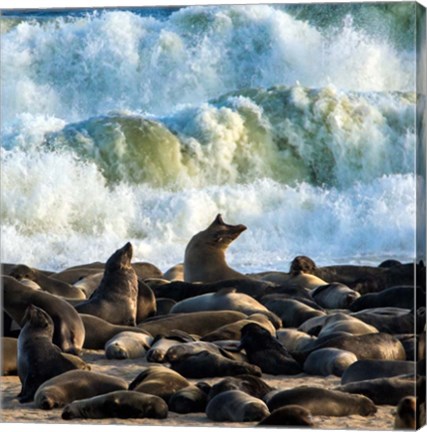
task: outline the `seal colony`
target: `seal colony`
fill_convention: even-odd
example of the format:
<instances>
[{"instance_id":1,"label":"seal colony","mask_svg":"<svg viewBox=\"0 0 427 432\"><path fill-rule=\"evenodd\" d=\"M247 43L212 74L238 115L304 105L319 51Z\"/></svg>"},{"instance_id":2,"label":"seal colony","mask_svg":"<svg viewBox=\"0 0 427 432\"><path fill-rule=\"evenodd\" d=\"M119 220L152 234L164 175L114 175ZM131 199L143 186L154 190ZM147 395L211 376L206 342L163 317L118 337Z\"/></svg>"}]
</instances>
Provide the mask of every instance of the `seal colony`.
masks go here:
<instances>
[{"instance_id":1,"label":"seal colony","mask_svg":"<svg viewBox=\"0 0 427 432\"><path fill-rule=\"evenodd\" d=\"M306 426L320 428L333 428L327 418L347 417L346 428L384 429L383 425L375 426L374 418L388 408L390 420L387 428L419 428L425 420L425 265L420 261L414 281L413 265L390 260L375 267L340 265L319 268L310 257L296 256L288 271L280 271L244 274L228 266L226 258L227 247L248 227L226 224L220 213L207 228L189 239L182 263L173 263L164 273L151 263L132 263L133 245L129 242L115 251L105 263L82 264L56 273L33 268L21 263L2 265L3 324L2 349L2 406L17 414L28 409L52 412L45 421L74 422L118 418L129 424L167 425L170 418L180 413L178 425Z\"/></svg>"}]
</instances>

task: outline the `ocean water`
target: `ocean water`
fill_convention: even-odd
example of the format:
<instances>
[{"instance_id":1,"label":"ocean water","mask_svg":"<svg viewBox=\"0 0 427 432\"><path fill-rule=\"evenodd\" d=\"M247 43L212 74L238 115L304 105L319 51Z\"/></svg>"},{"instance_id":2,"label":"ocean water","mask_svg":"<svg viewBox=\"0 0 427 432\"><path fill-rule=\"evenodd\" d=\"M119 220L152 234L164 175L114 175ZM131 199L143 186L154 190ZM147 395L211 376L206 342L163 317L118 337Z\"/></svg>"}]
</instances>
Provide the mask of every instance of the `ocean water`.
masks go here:
<instances>
[{"instance_id":1,"label":"ocean water","mask_svg":"<svg viewBox=\"0 0 427 432\"><path fill-rule=\"evenodd\" d=\"M6 12L1 18L1 261L20 263L51 270L107 258L127 241L134 243L135 261L149 261L164 270L183 260L185 247L191 236L207 226L220 212L227 223L244 223L248 228L229 249L228 260L239 271L286 270L295 255L309 255L319 264L350 263L378 265L385 258L413 261L415 245L415 90L414 3L380 4L263 5L241 6L193 6L178 8L34 11Z\"/></svg>"}]
</instances>

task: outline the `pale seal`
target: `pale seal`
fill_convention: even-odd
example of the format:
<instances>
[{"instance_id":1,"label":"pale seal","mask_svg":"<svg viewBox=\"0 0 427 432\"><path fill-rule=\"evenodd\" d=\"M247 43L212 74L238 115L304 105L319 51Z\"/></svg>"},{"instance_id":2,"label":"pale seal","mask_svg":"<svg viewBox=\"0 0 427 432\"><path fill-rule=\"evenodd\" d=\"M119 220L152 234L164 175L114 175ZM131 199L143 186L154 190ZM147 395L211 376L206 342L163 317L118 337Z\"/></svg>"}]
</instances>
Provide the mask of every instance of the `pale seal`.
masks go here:
<instances>
[{"instance_id":1,"label":"pale seal","mask_svg":"<svg viewBox=\"0 0 427 432\"><path fill-rule=\"evenodd\" d=\"M312 352L305 361L303 368L305 373L312 375L316 375L327 376L332 375L341 376L349 366L357 361L356 355L348 351L335 348L323 348Z\"/></svg>"},{"instance_id":2,"label":"pale seal","mask_svg":"<svg viewBox=\"0 0 427 432\"><path fill-rule=\"evenodd\" d=\"M333 283L317 287L311 293L312 296L316 303L325 308L330 309L345 309L352 305L360 296L358 292L353 290L344 284L335 282Z\"/></svg>"},{"instance_id":3,"label":"pale seal","mask_svg":"<svg viewBox=\"0 0 427 432\"><path fill-rule=\"evenodd\" d=\"M152 336L142 333L132 332L124 331L126 332L121 332L111 338L105 345L105 354L107 359L132 359L144 357L150 347L150 345L153 340Z\"/></svg>"}]
</instances>

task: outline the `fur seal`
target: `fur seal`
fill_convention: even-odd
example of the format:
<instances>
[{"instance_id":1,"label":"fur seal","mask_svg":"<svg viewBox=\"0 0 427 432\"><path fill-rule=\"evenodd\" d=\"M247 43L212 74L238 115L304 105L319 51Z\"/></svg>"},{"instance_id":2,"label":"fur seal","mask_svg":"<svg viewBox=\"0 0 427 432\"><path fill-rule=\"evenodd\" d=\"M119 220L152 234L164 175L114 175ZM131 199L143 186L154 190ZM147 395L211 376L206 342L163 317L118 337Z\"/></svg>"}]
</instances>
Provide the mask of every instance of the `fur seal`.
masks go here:
<instances>
[{"instance_id":1,"label":"fur seal","mask_svg":"<svg viewBox=\"0 0 427 432\"><path fill-rule=\"evenodd\" d=\"M211 387L209 391L208 398L210 400L218 394L230 390L239 390L244 392L252 396L257 398L262 399L270 392L275 390L260 378L252 375L244 374L234 376L230 376L218 382Z\"/></svg>"},{"instance_id":2,"label":"fur seal","mask_svg":"<svg viewBox=\"0 0 427 432\"><path fill-rule=\"evenodd\" d=\"M354 312L360 311L364 309L383 307L397 307L409 309L414 308L415 294L414 286L399 286L397 287L391 287L376 293L367 293L356 300L350 305L350 310Z\"/></svg>"},{"instance_id":3,"label":"fur seal","mask_svg":"<svg viewBox=\"0 0 427 432\"><path fill-rule=\"evenodd\" d=\"M281 327L281 320L272 312L252 297L241 293L236 293L233 288L225 288L215 293L210 293L201 295L183 300L174 305L169 313L183 313L199 311L220 311L229 310L238 311L249 315L257 313L261 313L267 316L272 321L276 328Z\"/></svg>"},{"instance_id":4,"label":"fur seal","mask_svg":"<svg viewBox=\"0 0 427 432\"><path fill-rule=\"evenodd\" d=\"M94 315L79 314L84 325L85 331L84 348L98 350L104 349L107 342L116 335L122 332L131 332L138 333L150 336L149 333L141 328L121 325L112 324Z\"/></svg>"},{"instance_id":5,"label":"fur seal","mask_svg":"<svg viewBox=\"0 0 427 432\"><path fill-rule=\"evenodd\" d=\"M296 329L290 328L276 330L276 336L277 338L289 352L295 352L303 350L308 347L311 343L317 339L315 336L311 336L304 332Z\"/></svg>"},{"instance_id":6,"label":"fur seal","mask_svg":"<svg viewBox=\"0 0 427 432\"><path fill-rule=\"evenodd\" d=\"M314 426L311 415L309 411L303 407L298 405L288 405L275 410L271 414L256 425L260 427L273 426L292 426L296 427L300 426L305 427L309 427L313 428Z\"/></svg>"},{"instance_id":7,"label":"fur seal","mask_svg":"<svg viewBox=\"0 0 427 432\"><path fill-rule=\"evenodd\" d=\"M206 414L209 419L218 422L251 422L261 420L270 414L267 406L263 401L239 390L228 390L217 395L210 400L206 408Z\"/></svg>"},{"instance_id":8,"label":"fur seal","mask_svg":"<svg viewBox=\"0 0 427 432\"><path fill-rule=\"evenodd\" d=\"M24 279L28 279L36 283L44 290L52 294L71 299L87 299L84 291L67 283L55 279L34 268L31 268L25 265L16 265L10 272L10 276L18 280Z\"/></svg>"},{"instance_id":9,"label":"fur seal","mask_svg":"<svg viewBox=\"0 0 427 432\"><path fill-rule=\"evenodd\" d=\"M178 361L188 356L196 354L203 351L207 351L214 354L217 354L235 361L235 359L232 354L215 344L210 342L202 341L195 341L193 342L189 342L172 346L166 351L165 358L166 362Z\"/></svg>"},{"instance_id":10,"label":"fur seal","mask_svg":"<svg viewBox=\"0 0 427 432\"><path fill-rule=\"evenodd\" d=\"M413 430L417 430L417 404L416 397L412 396L406 396L399 401L396 411L394 422L394 430L406 430L408 429Z\"/></svg>"},{"instance_id":11,"label":"fur seal","mask_svg":"<svg viewBox=\"0 0 427 432\"><path fill-rule=\"evenodd\" d=\"M386 378L400 375L415 374L416 368L416 363L413 361L380 360L379 360L358 360L351 365L343 374L341 380L341 384L347 384L353 382L381 378Z\"/></svg>"},{"instance_id":12,"label":"fur seal","mask_svg":"<svg viewBox=\"0 0 427 432\"><path fill-rule=\"evenodd\" d=\"M241 320L235 322L221 327L207 334L200 339L203 341L240 340L241 334L241 329L247 324L252 323L256 323L268 330L271 335L274 336L276 335L276 330L274 326L271 322L265 315L258 313L247 316L248 318Z\"/></svg>"},{"instance_id":13,"label":"fur seal","mask_svg":"<svg viewBox=\"0 0 427 432\"><path fill-rule=\"evenodd\" d=\"M104 275L100 285L93 293L90 299L75 306L75 309L80 313L94 315L114 324L118 324L136 326L138 293L138 279L135 271L131 265L133 250L131 243L127 242L124 246L113 253L108 260L105 266Z\"/></svg>"},{"instance_id":14,"label":"fur seal","mask_svg":"<svg viewBox=\"0 0 427 432\"><path fill-rule=\"evenodd\" d=\"M157 314L157 304L155 295L151 288L144 282L140 279L138 279L138 289L137 304L136 323L138 324L142 322L146 319L153 316Z\"/></svg>"},{"instance_id":15,"label":"fur seal","mask_svg":"<svg viewBox=\"0 0 427 432\"><path fill-rule=\"evenodd\" d=\"M185 250L184 267L184 278L185 282L212 282L229 279L246 279L247 276L233 269L228 266L225 257L225 253L230 244L244 231L247 229L245 225L231 225L224 223L221 214L218 214L214 221L204 230L193 236L187 245Z\"/></svg>"},{"instance_id":16,"label":"fur seal","mask_svg":"<svg viewBox=\"0 0 427 432\"><path fill-rule=\"evenodd\" d=\"M248 317L244 313L233 311L203 311L201 312L195 312L169 315L150 321L146 321L138 326L148 332L154 337L158 335L166 335L175 329L183 331L190 334L196 334L202 336L217 329L219 327L242 319Z\"/></svg>"},{"instance_id":17,"label":"fur seal","mask_svg":"<svg viewBox=\"0 0 427 432\"><path fill-rule=\"evenodd\" d=\"M62 419L66 420L70 420L78 418L91 419L116 418L126 419L127 418L148 418L163 419L167 417L168 413L168 407L164 400L154 395L144 394L139 392L124 390L120 390L86 399L75 401L65 406L62 412Z\"/></svg>"},{"instance_id":18,"label":"fur seal","mask_svg":"<svg viewBox=\"0 0 427 432\"><path fill-rule=\"evenodd\" d=\"M206 351L202 351L195 354L174 360L170 360L171 368L187 378L207 378L238 375L241 374L248 374L258 376L262 375L261 369L257 366L246 362L232 360L221 355Z\"/></svg>"},{"instance_id":19,"label":"fur seal","mask_svg":"<svg viewBox=\"0 0 427 432\"><path fill-rule=\"evenodd\" d=\"M102 270L99 272L93 273L83 277L73 284L73 286L81 290L85 293L85 298L89 298L92 294L99 286L104 274Z\"/></svg>"},{"instance_id":20,"label":"fur seal","mask_svg":"<svg viewBox=\"0 0 427 432\"><path fill-rule=\"evenodd\" d=\"M147 361L152 362L156 362L161 363L166 361L166 354L171 347L177 346L181 346L181 342L191 342L195 341L195 338L188 334L179 330L175 330L166 336L156 336L153 341L150 348L147 353L146 357Z\"/></svg>"},{"instance_id":21,"label":"fur seal","mask_svg":"<svg viewBox=\"0 0 427 432\"><path fill-rule=\"evenodd\" d=\"M320 415L325 416L347 416L355 414L363 416L369 416L374 414L377 410L371 399L361 395L352 395L344 393L340 391L329 390L317 387L301 386L277 392L268 400L267 405L271 412L284 406L293 405L300 405L309 411L314 416Z\"/></svg>"},{"instance_id":22,"label":"fur seal","mask_svg":"<svg viewBox=\"0 0 427 432\"><path fill-rule=\"evenodd\" d=\"M184 263L179 263L170 268L163 274L163 278L168 280L171 281L184 281Z\"/></svg>"},{"instance_id":23,"label":"fur seal","mask_svg":"<svg viewBox=\"0 0 427 432\"><path fill-rule=\"evenodd\" d=\"M415 392L415 382L414 378L398 376L395 377L381 378L353 382L339 386L335 389L344 392L365 395L377 405L397 405L402 398L408 396L414 396Z\"/></svg>"},{"instance_id":24,"label":"fur seal","mask_svg":"<svg viewBox=\"0 0 427 432\"><path fill-rule=\"evenodd\" d=\"M360 297L360 293L353 290L344 284L335 282L333 283L317 287L311 293L312 296L316 303L325 308L330 309L347 309L354 301Z\"/></svg>"},{"instance_id":25,"label":"fur seal","mask_svg":"<svg viewBox=\"0 0 427 432\"><path fill-rule=\"evenodd\" d=\"M153 339L152 336L142 333L124 331L118 334L105 343L105 354L108 359L131 359L144 357Z\"/></svg>"},{"instance_id":26,"label":"fur seal","mask_svg":"<svg viewBox=\"0 0 427 432\"><path fill-rule=\"evenodd\" d=\"M201 384L191 385L180 390L179 390L170 397L168 405L169 406L169 410L180 414L184 414L200 412L205 412L208 401L207 397L207 393L210 387L208 384L202 383Z\"/></svg>"},{"instance_id":27,"label":"fur seal","mask_svg":"<svg viewBox=\"0 0 427 432\"><path fill-rule=\"evenodd\" d=\"M153 365L143 369L129 385L129 390L133 390L158 396L165 400L168 403L170 397L177 391L183 388L188 387L191 383L179 373L167 367L159 365Z\"/></svg>"},{"instance_id":28,"label":"fur seal","mask_svg":"<svg viewBox=\"0 0 427 432\"><path fill-rule=\"evenodd\" d=\"M283 327L297 327L309 319L314 317L325 316L325 312L314 308L296 299L289 298L285 297L280 294L264 296L261 300L264 306L277 315L281 319Z\"/></svg>"},{"instance_id":29,"label":"fur seal","mask_svg":"<svg viewBox=\"0 0 427 432\"><path fill-rule=\"evenodd\" d=\"M43 310L31 304L27 309L23 321L23 326L18 339L17 363L18 369L18 374L22 387L18 397L20 403L31 402L39 386L49 379L62 373L77 368L75 364L67 358L63 356L60 349L52 343L52 339L54 331L54 323L50 316Z\"/></svg>"},{"instance_id":30,"label":"fur seal","mask_svg":"<svg viewBox=\"0 0 427 432\"><path fill-rule=\"evenodd\" d=\"M82 320L76 310L62 298L43 291L37 291L22 285L14 278L7 276L2 276L3 292L3 306L6 311L18 324L22 322L27 307L32 304L42 309L52 318L54 325L53 343L66 353L79 354L83 345L85 337L85 329Z\"/></svg>"},{"instance_id":31,"label":"fur seal","mask_svg":"<svg viewBox=\"0 0 427 432\"><path fill-rule=\"evenodd\" d=\"M263 372L275 375L281 374L288 375L294 375L302 372L299 365L279 341L273 337L266 329L255 323L251 323L244 326L241 331L241 338L240 349L244 349L246 353L249 362L260 367Z\"/></svg>"},{"instance_id":32,"label":"fur seal","mask_svg":"<svg viewBox=\"0 0 427 432\"><path fill-rule=\"evenodd\" d=\"M2 337L1 344L1 353L2 357L1 368L2 366L1 373L3 376L12 375L17 375L18 371L17 366L17 347L18 341L16 338L6 337Z\"/></svg>"},{"instance_id":33,"label":"fur seal","mask_svg":"<svg viewBox=\"0 0 427 432\"><path fill-rule=\"evenodd\" d=\"M358 360L368 359L399 360L406 360L406 354L401 342L396 338L389 334L383 333L371 333L373 334L355 335L340 335L329 337L328 336L320 338L313 342L307 350L292 353L295 358L301 361L305 361L309 354L317 349L330 347L337 348L352 352L357 356Z\"/></svg>"},{"instance_id":34,"label":"fur seal","mask_svg":"<svg viewBox=\"0 0 427 432\"><path fill-rule=\"evenodd\" d=\"M126 390L128 386L127 382L120 378L84 370L72 370L53 377L40 386L36 393L34 398L36 407L41 409L48 410L62 407L76 400L84 399L118 390Z\"/></svg>"},{"instance_id":35,"label":"fur seal","mask_svg":"<svg viewBox=\"0 0 427 432\"><path fill-rule=\"evenodd\" d=\"M325 376L332 375L341 376L350 365L357 361L356 355L348 351L334 348L324 348L313 351L305 360L303 368L305 373L312 375L318 375Z\"/></svg>"}]
</instances>

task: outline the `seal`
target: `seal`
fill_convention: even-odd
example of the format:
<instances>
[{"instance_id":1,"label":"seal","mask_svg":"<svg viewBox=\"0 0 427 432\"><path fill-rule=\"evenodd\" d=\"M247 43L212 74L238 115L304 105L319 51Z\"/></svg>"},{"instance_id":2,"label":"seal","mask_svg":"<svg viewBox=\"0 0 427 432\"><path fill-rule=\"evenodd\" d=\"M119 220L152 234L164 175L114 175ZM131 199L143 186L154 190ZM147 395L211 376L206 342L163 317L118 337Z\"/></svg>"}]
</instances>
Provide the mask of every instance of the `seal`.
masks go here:
<instances>
[{"instance_id":1,"label":"seal","mask_svg":"<svg viewBox=\"0 0 427 432\"><path fill-rule=\"evenodd\" d=\"M330 337L328 336L319 338L311 344L308 350L292 353L295 358L300 361L304 361L311 352L317 349L330 347L337 348L352 352L357 356L358 360L368 359L389 360L406 360L406 354L401 342L395 337L389 334L383 333L371 333L373 334L355 335L339 335Z\"/></svg>"},{"instance_id":2,"label":"seal","mask_svg":"<svg viewBox=\"0 0 427 432\"><path fill-rule=\"evenodd\" d=\"M125 331L119 333L105 343L105 354L107 359L131 359L144 357L149 348L151 343L153 340L152 336L142 333Z\"/></svg>"},{"instance_id":3,"label":"seal","mask_svg":"<svg viewBox=\"0 0 427 432\"><path fill-rule=\"evenodd\" d=\"M213 343L204 341L195 341L193 342L188 342L171 346L166 352L165 357L166 362L175 362L189 356L196 354L200 352L205 351L225 357L232 360L235 360L234 356L230 353L224 349Z\"/></svg>"},{"instance_id":4,"label":"seal","mask_svg":"<svg viewBox=\"0 0 427 432\"><path fill-rule=\"evenodd\" d=\"M255 365L244 362L232 360L221 355L206 351L202 351L176 360L170 360L171 368L187 378L207 378L238 375L241 374L248 374L258 376L262 375L260 368Z\"/></svg>"},{"instance_id":5,"label":"seal","mask_svg":"<svg viewBox=\"0 0 427 432\"><path fill-rule=\"evenodd\" d=\"M138 289L137 304L136 323L138 324L142 322L146 319L153 316L157 314L157 307L156 298L154 293L150 287L144 282L140 279L138 279Z\"/></svg>"},{"instance_id":6,"label":"seal","mask_svg":"<svg viewBox=\"0 0 427 432\"><path fill-rule=\"evenodd\" d=\"M369 416L374 414L377 410L374 403L367 397L360 395L352 395L344 393L340 391L328 390L323 388L307 386L300 386L288 390L284 390L277 392L268 400L267 405L271 412L279 408L290 405L299 405L305 408L314 416L320 415L327 416L347 416L356 414L363 416Z\"/></svg>"},{"instance_id":7,"label":"seal","mask_svg":"<svg viewBox=\"0 0 427 432\"><path fill-rule=\"evenodd\" d=\"M415 390L415 382L414 377L408 377L396 376L398 377L379 378L354 382L339 386L335 389L344 392L365 395L377 405L397 405L402 398L408 396L414 396Z\"/></svg>"},{"instance_id":8,"label":"seal","mask_svg":"<svg viewBox=\"0 0 427 432\"><path fill-rule=\"evenodd\" d=\"M206 415L210 420L218 422L248 422L259 421L261 420L270 414L269 409L263 401L239 390L228 390L217 395L210 400L206 408Z\"/></svg>"},{"instance_id":9,"label":"seal","mask_svg":"<svg viewBox=\"0 0 427 432\"><path fill-rule=\"evenodd\" d=\"M85 293L85 298L89 298L92 294L98 287L103 277L103 271L95 272L83 277L73 284L73 286L81 290Z\"/></svg>"},{"instance_id":10,"label":"seal","mask_svg":"<svg viewBox=\"0 0 427 432\"><path fill-rule=\"evenodd\" d=\"M200 412L204 413L208 402L207 397L207 393L211 387L207 384L203 383L199 383L195 385L191 385L180 390L173 394L169 400L169 410L181 414L196 413Z\"/></svg>"},{"instance_id":11,"label":"seal","mask_svg":"<svg viewBox=\"0 0 427 432\"><path fill-rule=\"evenodd\" d=\"M10 272L10 276L18 280L27 279L32 281L39 285L44 290L52 294L71 299L85 299L86 297L85 293L79 288L59 280L56 280L50 276L46 276L43 272L25 265L16 265Z\"/></svg>"},{"instance_id":12,"label":"seal","mask_svg":"<svg viewBox=\"0 0 427 432\"><path fill-rule=\"evenodd\" d=\"M417 402L416 397L412 396L408 396L401 399L398 404L396 411L394 422L394 429L399 430L404 430L408 429L415 430L417 429Z\"/></svg>"},{"instance_id":13,"label":"seal","mask_svg":"<svg viewBox=\"0 0 427 432\"><path fill-rule=\"evenodd\" d=\"M414 286L400 286L396 287L391 287L377 293L367 293L355 301L350 306L350 310L354 312L360 311L364 309L383 307L396 307L410 309L414 307L415 295ZM422 306L420 303L418 307Z\"/></svg>"},{"instance_id":14,"label":"seal","mask_svg":"<svg viewBox=\"0 0 427 432\"><path fill-rule=\"evenodd\" d=\"M93 293L90 299L75 306L75 309L80 313L94 315L114 324L118 324L136 326L138 291L138 279L135 271L131 265L133 250L131 243L128 242L120 249L114 252L108 260L106 264L103 278L99 287Z\"/></svg>"},{"instance_id":15,"label":"seal","mask_svg":"<svg viewBox=\"0 0 427 432\"><path fill-rule=\"evenodd\" d=\"M185 250L184 267L184 278L185 282L212 282L229 279L246 279L247 276L229 267L226 261L225 253L230 244L244 231L247 229L245 225L230 225L225 223L222 218L221 214L218 214L214 221L204 230L193 236L187 245Z\"/></svg>"},{"instance_id":16,"label":"seal","mask_svg":"<svg viewBox=\"0 0 427 432\"><path fill-rule=\"evenodd\" d=\"M325 312L314 308L297 299L289 298L281 294L269 294L261 299L262 304L275 314L281 319L283 327L298 327L309 319L314 317L325 316Z\"/></svg>"},{"instance_id":17,"label":"seal","mask_svg":"<svg viewBox=\"0 0 427 432\"><path fill-rule=\"evenodd\" d=\"M50 316L43 310L31 304L27 309L22 322L24 324L18 339L17 364L18 374L21 384L21 390L18 396L19 403L31 402L39 386L49 379L62 373L77 368L77 366L62 354L60 349L52 343L52 339L54 331L54 323Z\"/></svg>"},{"instance_id":18,"label":"seal","mask_svg":"<svg viewBox=\"0 0 427 432\"><path fill-rule=\"evenodd\" d=\"M157 318L151 321L146 321L138 326L148 332L154 337L158 335L166 335L175 329L183 331L190 334L195 334L202 336L217 329L219 327L242 319L248 316L238 311L204 311L202 312L195 312L179 314L175 314Z\"/></svg>"},{"instance_id":19,"label":"seal","mask_svg":"<svg viewBox=\"0 0 427 432\"><path fill-rule=\"evenodd\" d=\"M351 365L343 374L341 380L341 384L347 384L352 382L375 379L378 378L385 378L402 375L411 374L415 374L416 363L413 361L380 360L358 360Z\"/></svg>"},{"instance_id":20,"label":"seal","mask_svg":"<svg viewBox=\"0 0 427 432\"><path fill-rule=\"evenodd\" d=\"M184 281L184 263L179 263L170 268L163 274L163 278L168 280L171 281Z\"/></svg>"},{"instance_id":21,"label":"seal","mask_svg":"<svg viewBox=\"0 0 427 432\"><path fill-rule=\"evenodd\" d=\"M105 348L105 344L113 337L122 332L132 332L141 334L151 336L148 332L138 327L111 324L103 319L93 315L79 314L84 326L85 331L84 348L89 349L100 350Z\"/></svg>"},{"instance_id":22,"label":"seal","mask_svg":"<svg viewBox=\"0 0 427 432\"><path fill-rule=\"evenodd\" d=\"M325 376L332 375L341 376L350 365L357 361L356 355L348 351L334 348L323 348L312 352L305 361L303 368L305 373L312 375L318 375Z\"/></svg>"},{"instance_id":23,"label":"seal","mask_svg":"<svg viewBox=\"0 0 427 432\"><path fill-rule=\"evenodd\" d=\"M17 366L17 342L18 342L16 338L8 337L2 337L1 345L2 363L1 361L2 373L3 376L12 375L17 375L18 371Z\"/></svg>"},{"instance_id":24,"label":"seal","mask_svg":"<svg viewBox=\"0 0 427 432\"><path fill-rule=\"evenodd\" d=\"M247 319L240 320L230 324L221 327L207 334L200 339L203 341L211 341L234 340L240 340L241 333L241 329L247 324L252 323L256 323L268 330L271 335L274 336L276 335L276 330L274 326L271 322L265 315L258 313L249 315Z\"/></svg>"},{"instance_id":25,"label":"seal","mask_svg":"<svg viewBox=\"0 0 427 432\"><path fill-rule=\"evenodd\" d=\"M286 349L290 352L295 352L303 350L307 348L312 342L316 340L316 336L311 336L304 332L293 328L277 329L276 336L280 343L282 343Z\"/></svg>"},{"instance_id":26,"label":"seal","mask_svg":"<svg viewBox=\"0 0 427 432\"><path fill-rule=\"evenodd\" d=\"M281 343L269 333L266 329L255 323L251 323L244 326L241 331L241 340L239 348L245 350L249 362L260 367L262 372L277 375L294 375L302 372L300 366Z\"/></svg>"},{"instance_id":27,"label":"seal","mask_svg":"<svg viewBox=\"0 0 427 432\"><path fill-rule=\"evenodd\" d=\"M163 419L167 417L168 413L168 407L164 400L154 395L143 394L139 392L124 390L120 390L86 399L75 401L65 406L62 412L62 419L66 420L70 420L78 418L87 419L119 418L123 419L132 418L146 418Z\"/></svg>"},{"instance_id":28,"label":"seal","mask_svg":"<svg viewBox=\"0 0 427 432\"><path fill-rule=\"evenodd\" d=\"M21 323L27 308L31 304L42 309L52 318L54 325L53 343L66 353L79 354L83 345L85 337L85 329L82 320L77 312L68 302L61 298L46 292L34 290L22 285L14 278L7 276L2 276L3 294L3 306L6 311L18 324Z\"/></svg>"},{"instance_id":29,"label":"seal","mask_svg":"<svg viewBox=\"0 0 427 432\"><path fill-rule=\"evenodd\" d=\"M209 391L208 398L210 400L218 394L230 390L239 390L259 399L263 399L268 393L275 390L260 378L252 375L244 374L234 376L230 376L218 382L211 387Z\"/></svg>"},{"instance_id":30,"label":"seal","mask_svg":"<svg viewBox=\"0 0 427 432\"><path fill-rule=\"evenodd\" d=\"M36 393L34 398L36 407L41 409L48 410L56 408L60 408L74 401L112 392L118 390L126 390L128 386L127 382L120 378L84 370L72 370L53 377L40 386Z\"/></svg>"},{"instance_id":31,"label":"seal","mask_svg":"<svg viewBox=\"0 0 427 432\"><path fill-rule=\"evenodd\" d=\"M272 413L257 424L258 427L273 426L293 426L298 427L298 426L315 428L311 415L309 411L303 407L298 405L288 405L275 410Z\"/></svg>"},{"instance_id":32,"label":"seal","mask_svg":"<svg viewBox=\"0 0 427 432\"><path fill-rule=\"evenodd\" d=\"M321 306L328 309L346 309L356 301L360 296L358 292L353 290L344 284L335 282L333 283L317 287L311 293L312 296L316 303Z\"/></svg>"},{"instance_id":33,"label":"seal","mask_svg":"<svg viewBox=\"0 0 427 432\"><path fill-rule=\"evenodd\" d=\"M218 311L231 310L241 312L247 315L258 313L261 313L265 315L272 321L276 328L281 327L281 320L273 312L269 311L266 307L250 296L242 293L238 293L232 288L225 288L215 293L210 293L201 295L183 300L175 304L170 311L171 314L176 313L183 313L199 311Z\"/></svg>"},{"instance_id":34,"label":"seal","mask_svg":"<svg viewBox=\"0 0 427 432\"><path fill-rule=\"evenodd\" d=\"M179 390L189 386L191 383L185 378L177 372L167 367L159 365L152 365L143 369L129 385L129 390L133 390L158 396L162 398L167 403L172 395Z\"/></svg>"},{"instance_id":35,"label":"seal","mask_svg":"<svg viewBox=\"0 0 427 432\"><path fill-rule=\"evenodd\" d=\"M152 362L156 362L161 363L166 361L166 354L171 347L176 346L181 346L181 342L193 342L196 340L192 336L184 332L178 330L174 330L168 336L156 336L153 341L150 348L147 353L146 357L147 361Z\"/></svg>"},{"instance_id":36,"label":"seal","mask_svg":"<svg viewBox=\"0 0 427 432\"><path fill-rule=\"evenodd\" d=\"M92 262L94 263L82 264L70 267L58 272L50 274L57 280L59 280L71 284L73 284L86 277L90 275L104 271L104 263L98 262Z\"/></svg>"}]
</instances>

